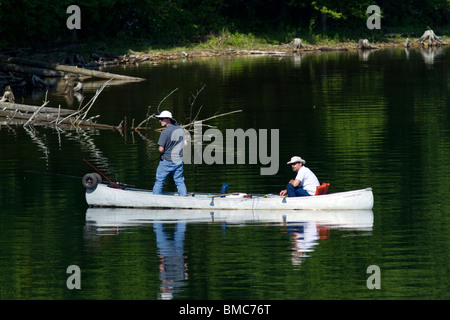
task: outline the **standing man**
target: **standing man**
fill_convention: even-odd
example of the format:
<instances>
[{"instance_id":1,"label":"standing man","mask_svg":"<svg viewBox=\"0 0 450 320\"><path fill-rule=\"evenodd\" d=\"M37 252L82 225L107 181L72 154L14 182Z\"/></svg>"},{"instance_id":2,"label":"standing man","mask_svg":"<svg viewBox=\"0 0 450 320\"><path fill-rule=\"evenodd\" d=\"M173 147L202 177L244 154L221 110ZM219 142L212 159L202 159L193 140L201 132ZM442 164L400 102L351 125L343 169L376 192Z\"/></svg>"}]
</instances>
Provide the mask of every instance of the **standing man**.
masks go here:
<instances>
[{"instance_id":1,"label":"standing man","mask_svg":"<svg viewBox=\"0 0 450 320\"><path fill-rule=\"evenodd\" d=\"M290 180L285 190L280 191L280 196L283 196L287 193L289 197L308 196L315 195L316 189L320 184L315 174L308 168L304 166L306 162L305 160L298 156L294 156L287 164L291 164L293 172L297 172L295 179Z\"/></svg>"},{"instance_id":2,"label":"standing man","mask_svg":"<svg viewBox=\"0 0 450 320\"><path fill-rule=\"evenodd\" d=\"M162 191L165 180L169 173L172 175L178 191L178 195L187 195L187 189L184 182L183 169L183 149L186 143L184 132L182 128L176 124L176 121L173 117L171 112L167 111L163 111L161 114L156 116L159 120L162 126L165 127L161 134L157 144L159 145L158 149L161 155L160 158L160 162L157 168L156 175L156 180L153 189L153 194L162 194Z\"/></svg>"}]
</instances>

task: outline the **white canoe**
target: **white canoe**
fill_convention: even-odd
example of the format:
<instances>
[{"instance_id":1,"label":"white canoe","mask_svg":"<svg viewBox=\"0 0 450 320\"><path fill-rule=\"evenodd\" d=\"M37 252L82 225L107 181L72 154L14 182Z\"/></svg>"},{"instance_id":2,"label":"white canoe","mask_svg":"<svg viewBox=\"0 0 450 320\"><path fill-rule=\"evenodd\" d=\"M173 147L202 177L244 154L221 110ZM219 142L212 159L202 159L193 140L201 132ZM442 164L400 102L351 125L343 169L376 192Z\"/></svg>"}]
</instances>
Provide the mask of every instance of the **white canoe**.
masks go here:
<instances>
[{"instance_id":1,"label":"white canoe","mask_svg":"<svg viewBox=\"0 0 450 320\"><path fill-rule=\"evenodd\" d=\"M324 225L330 228L362 230L372 230L373 224L373 210L278 210L274 211L264 210L214 210L150 209L120 208L88 208L86 212L86 225L105 228L136 226L155 223L177 223L181 222L192 223L218 223L218 222L236 225L241 225L249 223L277 223L281 224L304 223L314 223L318 225Z\"/></svg>"},{"instance_id":2,"label":"white canoe","mask_svg":"<svg viewBox=\"0 0 450 320\"><path fill-rule=\"evenodd\" d=\"M261 195L257 196L232 195L222 197L218 195L211 196L203 193L192 193L186 196L170 195L154 195L152 191L146 190L127 188L123 189L109 186L105 184L98 184L90 189L86 189L86 200L88 205L92 207L144 208L177 209L234 210L372 210L374 201L371 188L307 197L285 197L275 196L265 197Z\"/></svg>"}]
</instances>

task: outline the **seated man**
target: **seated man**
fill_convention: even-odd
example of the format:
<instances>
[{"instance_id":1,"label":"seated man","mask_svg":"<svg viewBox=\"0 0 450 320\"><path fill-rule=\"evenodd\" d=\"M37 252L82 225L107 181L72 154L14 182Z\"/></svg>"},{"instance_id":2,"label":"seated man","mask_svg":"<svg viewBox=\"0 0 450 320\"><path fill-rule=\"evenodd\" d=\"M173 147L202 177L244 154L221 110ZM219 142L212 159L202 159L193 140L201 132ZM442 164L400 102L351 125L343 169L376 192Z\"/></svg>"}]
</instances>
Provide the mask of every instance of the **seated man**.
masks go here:
<instances>
[{"instance_id":1,"label":"seated man","mask_svg":"<svg viewBox=\"0 0 450 320\"><path fill-rule=\"evenodd\" d=\"M310 196L315 195L316 189L320 184L317 178L313 172L308 168L303 165L307 162L299 156L295 156L286 164L291 164L293 171L297 172L295 179L290 180L285 190L280 191L280 196L286 196L286 192L289 197Z\"/></svg>"}]
</instances>

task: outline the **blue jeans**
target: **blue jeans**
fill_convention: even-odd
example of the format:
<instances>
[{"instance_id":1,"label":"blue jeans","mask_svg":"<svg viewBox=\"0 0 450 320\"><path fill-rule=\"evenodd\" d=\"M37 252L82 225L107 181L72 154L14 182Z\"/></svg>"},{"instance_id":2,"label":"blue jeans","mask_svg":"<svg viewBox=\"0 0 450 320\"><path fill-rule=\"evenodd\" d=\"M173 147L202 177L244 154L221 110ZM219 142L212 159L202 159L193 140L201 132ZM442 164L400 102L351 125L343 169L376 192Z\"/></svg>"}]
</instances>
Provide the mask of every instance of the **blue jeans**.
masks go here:
<instances>
[{"instance_id":1,"label":"blue jeans","mask_svg":"<svg viewBox=\"0 0 450 320\"><path fill-rule=\"evenodd\" d=\"M183 163L182 161L175 163L165 160L161 160L157 168L156 176L156 180L153 189L153 194L162 194L162 191L165 180L169 174L172 174L173 178L178 190L178 195L187 195L187 190L186 186L184 182L183 169Z\"/></svg>"},{"instance_id":2,"label":"blue jeans","mask_svg":"<svg viewBox=\"0 0 450 320\"><path fill-rule=\"evenodd\" d=\"M290 183L286 186L288 197L309 196L311 195L307 192L307 191L300 187L299 186L295 187Z\"/></svg>"}]
</instances>

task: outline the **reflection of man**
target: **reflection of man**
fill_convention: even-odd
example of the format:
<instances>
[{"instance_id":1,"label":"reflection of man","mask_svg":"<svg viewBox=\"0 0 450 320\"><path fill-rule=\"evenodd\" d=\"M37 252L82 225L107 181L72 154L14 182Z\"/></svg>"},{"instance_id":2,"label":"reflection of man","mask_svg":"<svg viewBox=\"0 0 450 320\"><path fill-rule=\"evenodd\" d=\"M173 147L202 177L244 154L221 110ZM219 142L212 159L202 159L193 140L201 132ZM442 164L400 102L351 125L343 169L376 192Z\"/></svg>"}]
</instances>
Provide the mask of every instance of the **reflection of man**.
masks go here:
<instances>
[{"instance_id":1,"label":"reflection of man","mask_svg":"<svg viewBox=\"0 0 450 320\"><path fill-rule=\"evenodd\" d=\"M186 268L184 260L184 236L186 228L186 222L181 221L176 224L173 239L170 239L167 232L166 233L162 222L156 222L153 224L157 239L157 245L160 258L160 264L161 296L162 299L172 299L176 293L181 291L181 289L184 285L183 281L187 279Z\"/></svg>"},{"instance_id":2,"label":"reflection of man","mask_svg":"<svg viewBox=\"0 0 450 320\"><path fill-rule=\"evenodd\" d=\"M162 132L158 141L159 148L158 148L161 155L161 160L158 166L156 174L156 180L153 189L153 194L162 194L162 191L165 180L169 174L172 174L175 184L176 184L179 195L187 195L187 189L184 182L183 169L183 150L185 143L185 136L182 128L176 124L176 120L172 117L172 113L168 111L163 111L161 114L156 116L159 120L161 124L165 128Z\"/></svg>"},{"instance_id":3,"label":"reflection of man","mask_svg":"<svg viewBox=\"0 0 450 320\"><path fill-rule=\"evenodd\" d=\"M292 239L292 265L300 265L302 261L301 258L309 257L308 252L313 252L316 245L318 245L319 236L316 224L311 222L312 223L304 223L289 225L288 223L287 231L292 234L291 241Z\"/></svg>"}]
</instances>

